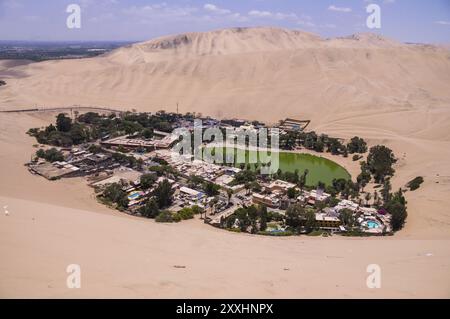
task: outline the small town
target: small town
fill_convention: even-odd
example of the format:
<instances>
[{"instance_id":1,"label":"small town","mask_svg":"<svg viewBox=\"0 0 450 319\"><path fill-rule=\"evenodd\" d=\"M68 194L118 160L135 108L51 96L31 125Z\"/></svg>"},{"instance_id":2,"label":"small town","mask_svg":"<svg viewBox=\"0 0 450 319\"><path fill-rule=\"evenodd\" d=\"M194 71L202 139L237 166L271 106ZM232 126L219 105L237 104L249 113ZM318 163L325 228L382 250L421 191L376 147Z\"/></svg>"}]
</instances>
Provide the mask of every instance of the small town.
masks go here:
<instances>
[{"instance_id":1,"label":"small town","mask_svg":"<svg viewBox=\"0 0 450 319\"><path fill-rule=\"evenodd\" d=\"M360 190L371 180L371 173L365 162L361 163L362 171L356 183L342 178L333 180L330 186L320 181L315 186L307 181L312 172L299 168L292 172L284 172L280 169L273 175L261 175L259 169L247 163L235 164L217 164L174 153L172 148L179 140L179 136L172 134L173 130L181 127L193 132L195 119L201 119L204 126L225 129L233 128L241 132L253 131L266 126L262 123L242 120L218 120L191 114L182 115L159 112L155 114L132 113L101 115L92 111L72 118L62 113L57 116L56 125L50 124L45 130L31 129L28 134L35 137L40 144L28 167L30 172L52 181L64 178L83 177L94 191L100 202L128 214L154 219L158 222L178 222L196 217L208 224L231 231L273 236L286 236L303 234L327 236L333 234L352 236L383 235L391 234L399 228L388 208L393 207L394 214L400 210L395 203L403 200L402 193L390 194L389 176L377 177L383 185L381 192L374 192L373 204L369 204L371 193L360 194ZM367 148L364 141L356 137L347 145L338 140L311 132L305 133L309 121L286 119L275 126L280 131L280 143L284 149L301 151L302 147L322 151L326 150L337 156L347 156L354 153L353 160L361 159ZM203 146L214 145L204 141ZM312 136L316 141L309 145Z\"/></svg>"}]
</instances>

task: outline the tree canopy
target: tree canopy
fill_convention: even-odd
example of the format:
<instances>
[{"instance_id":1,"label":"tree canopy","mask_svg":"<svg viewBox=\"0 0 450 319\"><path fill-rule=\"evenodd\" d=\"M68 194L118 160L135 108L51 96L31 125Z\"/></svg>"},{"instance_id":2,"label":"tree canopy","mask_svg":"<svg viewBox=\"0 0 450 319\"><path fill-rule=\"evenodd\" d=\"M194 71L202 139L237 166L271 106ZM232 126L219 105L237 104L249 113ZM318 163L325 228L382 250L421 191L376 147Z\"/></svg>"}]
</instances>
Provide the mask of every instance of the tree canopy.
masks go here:
<instances>
[{"instance_id":1,"label":"tree canopy","mask_svg":"<svg viewBox=\"0 0 450 319\"><path fill-rule=\"evenodd\" d=\"M389 176L393 176L395 171L393 167L392 167L397 161L391 149L383 145L378 145L371 148L369 154L367 158L367 165L369 170L373 175L375 182L379 183L384 181L385 178Z\"/></svg>"}]
</instances>

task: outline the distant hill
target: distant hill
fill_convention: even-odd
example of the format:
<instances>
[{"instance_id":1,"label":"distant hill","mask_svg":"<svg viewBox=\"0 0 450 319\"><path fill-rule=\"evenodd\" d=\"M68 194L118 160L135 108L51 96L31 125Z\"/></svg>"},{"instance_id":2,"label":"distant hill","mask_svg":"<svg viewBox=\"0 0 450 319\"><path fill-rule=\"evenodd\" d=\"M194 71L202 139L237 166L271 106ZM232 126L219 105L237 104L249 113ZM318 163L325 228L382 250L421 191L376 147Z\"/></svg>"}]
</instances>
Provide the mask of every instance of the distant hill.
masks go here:
<instances>
[{"instance_id":1,"label":"distant hill","mask_svg":"<svg viewBox=\"0 0 450 319\"><path fill-rule=\"evenodd\" d=\"M1 105L41 105L56 106L77 104L132 108L151 111L162 109L175 110L178 101L181 112L194 111L218 117L238 117L274 121L286 117L310 118L314 127L324 127L353 118L359 126L375 114L389 114L389 119L370 123L403 134L419 134L423 136L437 136L447 139L450 135L442 126L443 119L449 119L449 113L440 114L442 107L450 104L450 51L442 47L402 43L369 33L325 40L314 34L292 30L266 27L268 28L236 28L200 33L189 33L164 37L120 48L97 58L36 63L12 69L21 75L8 81L8 90L4 89L0 95ZM423 128L419 121L427 113L427 128ZM409 119L404 125L398 126L395 121Z\"/></svg>"}]
</instances>

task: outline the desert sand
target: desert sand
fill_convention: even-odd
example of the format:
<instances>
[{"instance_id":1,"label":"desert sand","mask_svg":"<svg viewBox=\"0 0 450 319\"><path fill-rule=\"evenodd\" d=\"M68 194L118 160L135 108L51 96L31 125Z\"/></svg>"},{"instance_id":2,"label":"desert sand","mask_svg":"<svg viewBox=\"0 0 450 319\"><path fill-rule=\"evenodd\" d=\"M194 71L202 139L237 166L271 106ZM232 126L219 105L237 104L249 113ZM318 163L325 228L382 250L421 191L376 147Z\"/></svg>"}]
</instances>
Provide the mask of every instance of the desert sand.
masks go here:
<instances>
[{"instance_id":1,"label":"desert sand","mask_svg":"<svg viewBox=\"0 0 450 319\"><path fill-rule=\"evenodd\" d=\"M399 158L393 183L395 189L418 175L424 176L426 182L419 190L407 193L409 217L405 228L394 236L383 238L270 238L230 233L211 228L197 220L174 225L160 225L151 221L122 215L98 204L83 179L69 179L53 182L31 175L23 165L34 151L35 140L24 134L30 127L46 126L55 114L0 114L0 208L8 205L9 217L0 212L0 297L286 297L290 298L311 297L413 297L450 297L450 133L450 51L432 46L408 45L368 34L328 40L302 32L269 28L226 30L161 38L117 50L105 56L90 59L46 62L18 65L10 61L0 61L0 75L8 84L0 89L0 109L81 105L152 111L163 109L173 111L179 101L181 112L193 111L218 117L240 117L274 122L286 116L311 119L313 130L345 138L358 135L368 140L371 145L382 143L392 148ZM82 266L82 289L66 288L66 266L74 263ZM368 289L366 285L368 264L380 264L382 271L382 289ZM339 163L354 171L352 164L340 158ZM173 268L182 264L186 269Z\"/></svg>"}]
</instances>

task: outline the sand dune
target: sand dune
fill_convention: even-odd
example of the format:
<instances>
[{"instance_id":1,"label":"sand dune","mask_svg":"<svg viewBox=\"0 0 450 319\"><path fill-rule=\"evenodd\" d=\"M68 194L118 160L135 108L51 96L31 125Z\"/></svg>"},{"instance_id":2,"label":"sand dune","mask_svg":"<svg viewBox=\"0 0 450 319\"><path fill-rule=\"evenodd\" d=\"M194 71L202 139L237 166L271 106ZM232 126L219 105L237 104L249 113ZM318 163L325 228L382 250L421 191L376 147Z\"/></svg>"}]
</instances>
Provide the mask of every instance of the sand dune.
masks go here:
<instances>
[{"instance_id":1,"label":"sand dune","mask_svg":"<svg viewBox=\"0 0 450 319\"><path fill-rule=\"evenodd\" d=\"M36 106L90 105L147 111L164 109L173 111L179 101L181 112L193 111L218 117L240 117L274 122L286 116L312 119L312 129L345 138L359 135L369 140L370 146L381 142L392 148L399 158L393 188L397 188L418 175L425 176L425 183L418 191L407 193L409 216L405 229L390 238L366 239L315 239L307 238L275 239L232 234L212 229L195 221L169 226L123 216L96 203L90 190L78 179L51 183L29 174L23 165L32 153L34 141L23 133L29 128L46 125L53 115L0 114L0 205L10 205L11 217L1 215L0 232L0 254L7 257L0 267L0 297L71 297L335 297L450 297L450 257L450 167L450 51L440 47L404 44L370 34L363 34L337 39L324 39L308 33L271 28L225 30L165 37L119 49L103 56L90 59L57 61L17 65L2 61L0 65L0 78L7 77L8 85L0 88L0 110ZM80 263L86 267L86 287L78 291L68 291L65 287L65 267L70 263ZM369 290L365 285L365 267L370 263L380 263L386 277L381 290ZM187 265L186 271L173 269L174 264ZM340 164L351 166L341 158Z\"/></svg>"}]
</instances>

